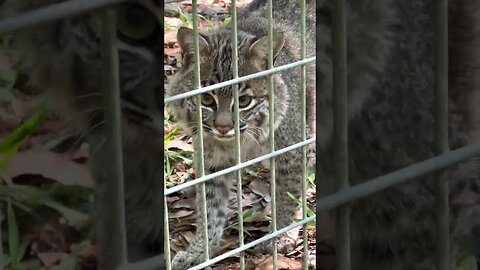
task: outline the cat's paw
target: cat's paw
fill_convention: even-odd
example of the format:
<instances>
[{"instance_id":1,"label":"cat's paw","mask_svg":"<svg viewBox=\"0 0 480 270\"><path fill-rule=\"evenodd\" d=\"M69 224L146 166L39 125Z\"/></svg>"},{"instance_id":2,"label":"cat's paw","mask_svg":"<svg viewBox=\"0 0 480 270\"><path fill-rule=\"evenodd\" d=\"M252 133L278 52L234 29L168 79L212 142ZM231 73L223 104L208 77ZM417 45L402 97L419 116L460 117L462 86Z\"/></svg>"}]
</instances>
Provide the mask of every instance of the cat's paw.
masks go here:
<instances>
[{"instance_id":1,"label":"cat's paw","mask_svg":"<svg viewBox=\"0 0 480 270\"><path fill-rule=\"evenodd\" d=\"M172 270L184 270L189 269L199 264L204 262L204 254L193 254L186 251L179 251L175 256L172 262ZM208 270L211 270L211 267L207 267L204 269Z\"/></svg>"},{"instance_id":2,"label":"cat's paw","mask_svg":"<svg viewBox=\"0 0 480 270\"><path fill-rule=\"evenodd\" d=\"M271 241L264 242L255 247L254 250L257 252L265 254L270 253L273 251L273 245L276 244L278 252L284 254L288 253L294 250L297 245L297 238L299 237L294 237L287 235L289 234L285 234L280 236L275 241L269 240Z\"/></svg>"},{"instance_id":3,"label":"cat's paw","mask_svg":"<svg viewBox=\"0 0 480 270\"><path fill-rule=\"evenodd\" d=\"M196 265L197 263L194 256L185 251L179 251L175 256L172 262L172 270L185 270L190 268Z\"/></svg>"}]
</instances>

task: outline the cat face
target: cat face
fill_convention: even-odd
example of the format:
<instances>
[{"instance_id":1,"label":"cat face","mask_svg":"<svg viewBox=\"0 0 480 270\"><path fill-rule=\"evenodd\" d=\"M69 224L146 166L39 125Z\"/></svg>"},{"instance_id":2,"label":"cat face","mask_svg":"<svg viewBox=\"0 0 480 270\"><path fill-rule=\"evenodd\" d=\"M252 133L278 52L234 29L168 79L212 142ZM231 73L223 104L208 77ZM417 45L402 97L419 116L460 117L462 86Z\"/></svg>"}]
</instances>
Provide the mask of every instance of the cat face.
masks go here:
<instances>
[{"instance_id":1,"label":"cat face","mask_svg":"<svg viewBox=\"0 0 480 270\"><path fill-rule=\"evenodd\" d=\"M231 33L229 29L202 33L199 40L200 58L200 68L201 86L207 86L233 79L232 64L232 50L230 38ZM268 122L268 78L262 77L238 84L240 123L240 131L242 136L252 136L258 141L264 134L264 128ZM227 86L201 95L202 118L205 135L221 141L233 141L235 137L234 124L234 86ZM267 37L255 37L248 33L240 31L238 37L238 69L239 77L265 70L267 66ZM182 27L178 33L177 38L183 53L183 65L173 80L167 94L172 95L187 92L194 89L194 84L193 31ZM181 101L173 102L171 106L175 117L194 133L196 132L196 103L195 98L188 98ZM274 38L274 55L278 54L284 43L283 36L277 34Z\"/></svg>"},{"instance_id":2,"label":"cat face","mask_svg":"<svg viewBox=\"0 0 480 270\"><path fill-rule=\"evenodd\" d=\"M119 50L121 95L122 99L122 111L125 118L128 122L130 126L134 126L144 132L161 132L163 125L163 106L161 100L161 92L163 88L163 84L161 79L163 75L163 31L162 18L159 18L160 1L141 1L137 3L133 2L128 2L117 7L118 46Z\"/></svg>"},{"instance_id":3,"label":"cat face","mask_svg":"<svg viewBox=\"0 0 480 270\"><path fill-rule=\"evenodd\" d=\"M36 26L21 31L13 35L14 56L29 73L31 83L43 90L53 90L60 95L69 96L67 107L75 107L73 121L79 120L78 115L82 115L83 129L101 127L103 123L103 72L101 54L100 24L98 11L51 23ZM119 59L119 74L121 94L122 125L126 136L133 134L150 134L158 137L163 125L163 105L161 99L163 68L163 18L160 18L160 0L142 0L140 1L129 1L114 7L117 19L117 43ZM27 1L7 0L2 12L8 16L64 1L54 0L31 0Z\"/></svg>"}]
</instances>

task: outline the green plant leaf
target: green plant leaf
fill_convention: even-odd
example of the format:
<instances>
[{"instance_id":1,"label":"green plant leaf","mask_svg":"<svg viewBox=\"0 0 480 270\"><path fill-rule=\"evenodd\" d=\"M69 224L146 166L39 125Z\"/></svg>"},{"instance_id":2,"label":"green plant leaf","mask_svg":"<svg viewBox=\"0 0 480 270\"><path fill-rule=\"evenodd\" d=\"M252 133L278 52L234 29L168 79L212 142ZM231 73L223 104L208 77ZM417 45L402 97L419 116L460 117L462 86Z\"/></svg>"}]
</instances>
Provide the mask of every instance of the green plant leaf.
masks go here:
<instances>
[{"instance_id":1,"label":"green plant leaf","mask_svg":"<svg viewBox=\"0 0 480 270\"><path fill-rule=\"evenodd\" d=\"M32 259L34 260L30 260L19 263L17 266L18 269L26 269L24 270L36 269L42 266L42 263L37 259ZM74 269L73 267L72 269Z\"/></svg>"},{"instance_id":2,"label":"green plant leaf","mask_svg":"<svg viewBox=\"0 0 480 270\"><path fill-rule=\"evenodd\" d=\"M175 128L166 135L164 137L164 142L168 142L180 129L177 125Z\"/></svg>"},{"instance_id":3,"label":"green plant leaf","mask_svg":"<svg viewBox=\"0 0 480 270\"><path fill-rule=\"evenodd\" d=\"M315 180L315 173L310 173L312 174L309 174L307 178L310 183L314 188L316 187Z\"/></svg>"},{"instance_id":4,"label":"green plant leaf","mask_svg":"<svg viewBox=\"0 0 480 270\"><path fill-rule=\"evenodd\" d=\"M12 185L10 186L0 186L0 196L21 198L23 199L39 205L44 205L53 209L57 211L66 218L69 224L74 225L83 226L88 220L88 215L73 209L67 207L52 198L52 191L48 190L44 190L29 186L21 185ZM9 205L11 202L9 199Z\"/></svg>"},{"instance_id":5,"label":"green plant leaf","mask_svg":"<svg viewBox=\"0 0 480 270\"><path fill-rule=\"evenodd\" d=\"M4 141L0 143L0 153L7 151L13 147L19 144L27 137L32 134L43 121L46 115L46 110L42 110L34 115L21 126L13 131Z\"/></svg>"},{"instance_id":6,"label":"green plant leaf","mask_svg":"<svg viewBox=\"0 0 480 270\"><path fill-rule=\"evenodd\" d=\"M13 266L17 265L16 264L19 260L19 231L18 226L13 208L11 203L10 200L7 204L7 216L8 232L8 236L9 254L12 261Z\"/></svg>"},{"instance_id":7,"label":"green plant leaf","mask_svg":"<svg viewBox=\"0 0 480 270\"><path fill-rule=\"evenodd\" d=\"M297 203L300 207L302 206L302 202L292 194L289 192L287 192L289 197ZM314 211L312 211L307 205L306 209L308 218L309 217L310 217L314 215L315 215Z\"/></svg>"},{"instance_id":8,"label":"green plant leaf","mask_svg":"<svg viewBox=\"0 0 480 270\"><path fill-rule=\"evenodd\" d=\"M52 199L50 197L50 196L47 191L36 188L37 187L22 185L14 185L4 186L0 186L0 196L11 197L17 197L21 198L25 200L30 200L32 201L39 202Z\"/></svg>"},{"instance_id":9,"label":"green plant leaf","mask_svg":"<svg viewBox=\"0 0 480 270\"><path fill-rule=\"evenodd\" d=\"M80 199L86 201L90 201L91 198L93 194L93 190L92 188L79 185L60 185L49 188L47 191L49 193L51 197L56 197L54 198L60 197L71 198Z\"/></svg>"},{"instance_id":10,"label":"green plant leaf","mask_svg":"<svg viewBox=\"0 0 480 270\"><path fill-rule=\"evenodd\" d=\"M83 242L78 245L77 245L72 248L72 252L66 257L65 257L59 265L55 266L52 270L68 270L75 269L75 266L79 256L84 253L84 252L88 246L88 242Z\"/></svg>"},{"instance_id":11,"label":"green plant leaf","mask_svg":"<svg viewBox=\"0 0 480 270\"><path fill-rule=\"evenodd\" d=\"M0 254L0 269L5 269L7 268L5 267L11 263L11 259L8 255L2 254Z\"/></svg>"},{"instance_id":12,"label":"green plant leaf","mask_svg":"<svg viewBox=\"0 0 480 270\"><path fill-rule=\"evenodd\" d=\"M478 270L477 259L474 257L476 256L469 256L465 258L464 258L455 269L456 270Z\"/></svg>"},{"instance_id":13,"label":"green plant leaf","mask_svg":"<svg viewBox=\"0 0 480 270\"><path fill-rule=\"evenodd\" d=\"M19 247L18 252L17 263L20 263L24 257L28 247L30 243L29 241L22 241L22 242Z\"/></svg>"},{"instance_id":14,"label":"green plant leaf","mask_svg":"<svg viewBox=\"0 0 480 270\"><path fill-rule=\"evenodd\" d=\"M45 118L47 110L43 109L28 120L21 126L13 131L9 136L0 143L0 174L2 174L7 165L11 157L17 152L19 147L24 140L29 136L35 132L35 131Z\"/></svg>"},{"instance_id":15,"label":"green plant leaf","mask_svg":"<svg viewBox=\"0 0 480 270\"><path fill-rule=\"evenodd\" d=\"M44 206L45 205L57 211L62 214L63 218L64 216L68 223L68 224L77 227L81 227L85 226L88 222L89 221L89 217L88 215L76 210L67 207L63 205L62 204L52 200L44 202Z\"/></svg>"}]
</instances>

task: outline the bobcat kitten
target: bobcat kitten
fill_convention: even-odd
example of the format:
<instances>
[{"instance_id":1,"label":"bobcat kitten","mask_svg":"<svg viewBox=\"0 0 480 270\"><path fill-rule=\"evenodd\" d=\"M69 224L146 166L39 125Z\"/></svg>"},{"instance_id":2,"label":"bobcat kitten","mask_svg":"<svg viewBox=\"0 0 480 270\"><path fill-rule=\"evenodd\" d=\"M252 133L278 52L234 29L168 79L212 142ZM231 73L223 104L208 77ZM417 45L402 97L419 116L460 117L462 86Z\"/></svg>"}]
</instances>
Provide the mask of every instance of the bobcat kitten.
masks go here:
<instances>
[{"instance_id":1,"label":"bobcat kitten","mask_svg":"<svg viewBox=\"0 0 480 270\"><path fill-rule=\"evenodd\" d=\"M162 171L157 167L162 163L161 155L163 148L163 108L161 100L163 63L162 24L163 18L158 17L161 6L158 0L128 1L116 7L117 15L122 111L124 183L128 252L130 262L163 253L163 211L164 207L163 196L164 185ZM109 157L105 155L103 120L102 63L100 53L100 24L98 14L93 13L77 16L54 22L39 25L14 33L12 37L12 54L29 75L31 84L56 96L62 107L70 109L64 115L79 127L79 131L85 134L90 146L91 152L89 160L96 185L96 190L103 188L102 184L106 179L105 171L111 164ZM1 8L2 15L6 17L51 4L65 2L61 0L8 0ZM99 269L115 269L109 260L117 255L108 250L98 250ZM108 226L103 225L97 235L97 241L108 240L109 235ZM93 223L101 224L107 221L99 215ZM97 196L97 201L101 202L107 198ZM99 214L104 213L110 209L102 209ZM99 203L96 208L104 205Z\"/></svg>"},{"instance_id":2,"label":"bobcat kitten","mask_svg":"<svg viewBox=\"0 0 480 270\"><path fill-rule=\"evenodd\" d=\"M205 166L207 174L235 165L235 141L232 86L229 86L201 95L204 134ZM269 125L268 86L268 78L262 77L239 84L239 101L242 162L248 160L268 152ZM173 269L187 269L204 261L204 239L202 233L202 226L208 226L208 246L212 256L218 248L227 218L226 214L230 187L235 178L233 173L215 179L206 183L206 192L208 224L202 224L201 217L197 218L197 234L187 251L178 252L173 261ZM268 49L266 8L263 1L256 1L244 12L238 15L238 65L239 75L243 76L267 69ZM301 141L300 115L301 101L300 67L273 76L275 92L275 148L279 149ZM229 24L219 29L200 33L200 48L201 84L206 86L232 79L232 64L231 29ZM277 0L274 5L274 20L273 51L275 58L275 67L300 60L300 11L298 1L290 0ZM295 216L296 204L288 197L287 192L300 196L302 177L301 150L296 150L280 156L276 159L278 229L290 225ZM182 28L178 31L177 38L183 53L183 65L174 78L166 94L170 96L186 92L194 89L193 30ZM197 139L196 113L195 98L190 98L170 103L170 108L175 119ZM315 27L315 4L312 0L308 6L307 55L311 57L315 51L314 31ZM310 109L314 109L314 66L310 65L307 70L307 87ZM293 246L294 242L283 236L278 242L280 251L287 251ZM309 117L310 128L314 127L314 118ZM308 111L309 116L315 115L312 111Z\"/></svg>"},{"instance_id":3,"label":"bobcat kitten","mask_svg":"<svg viewBox=\"0 0 480 270\"><path fill-rule=\"evenodd\" d=\"M402 0L347 0L348 79L349 117L349 175L351 184L357 184L433 156L434 120L433 114L434 20L435 0L408 1ZM352 203L351 227L352 267L359 270L368 269L375 270L434 269L435 241L434 188L429 176L421 180L394 187L373 196ZM450 24L449 114L450 146L456 148L479 140L480 119L478 82L480 57L480 38L476 36L480 25L480 2L474 0L452 1L449 6ZM316 68L317 81L316 98L319 110L316 125L318 151L317 176L320 195L334 192L334 173L332 137L332 0L317 2L316 23L318 27L316 50L318 61ZM474 159L449 169L444 176L450 181L451 211L451 237L452 269L461 257L462 242L478 236L480 222L478 160ZM232 98L231 89L221 89L202 96L205 132L205 161L209 173L233 165L232 127L231 102ZM261 154L268 136L268 103L262 103L262 97L266 95L266 79L262 78L240 85L242 113L242 141L244 160ZM239 62L242 75L265 69L266 50L263 39L265 35L264 0L253 2L239 18ZM298 69L275 75L275 109L277 148L299 140L299 94ZM202 33L200 40L202 60L201 65L203 85L231 79L230 44L230 31L228 27L215 31ZM298 19L296 1L274 1L276 65L298 60ZM278 178L279 228L288 224L293 214L294 206L289 206L285 191L295 192L295 187L301 180L299 176L298 151L278 158L277 174ZM219 242L225 220L225 205L230 177L219 179L207 185L209 244L213 252ZM193 89L192 32L182 28L177 36L184 53L184 66L179 72L169 92L170 96ZM174 269L184 269L203 261L202 245L205 240L200 233L186 252L180 252L174 260ZM194 112L195 108L192 98L172 104L175 115L195 135ZM318 215L319 229L318 234L323 242L334 245L334 215L327 211ZM309 10L308 49L313 49L313 12ZM309 70L309 93L313 94L313 71ZM333 269L325 262L320 262L317 269ZM281 248L289 247L282 241ZM310 10L316 4L309 3Z\"/></svg>"}]
</instances>

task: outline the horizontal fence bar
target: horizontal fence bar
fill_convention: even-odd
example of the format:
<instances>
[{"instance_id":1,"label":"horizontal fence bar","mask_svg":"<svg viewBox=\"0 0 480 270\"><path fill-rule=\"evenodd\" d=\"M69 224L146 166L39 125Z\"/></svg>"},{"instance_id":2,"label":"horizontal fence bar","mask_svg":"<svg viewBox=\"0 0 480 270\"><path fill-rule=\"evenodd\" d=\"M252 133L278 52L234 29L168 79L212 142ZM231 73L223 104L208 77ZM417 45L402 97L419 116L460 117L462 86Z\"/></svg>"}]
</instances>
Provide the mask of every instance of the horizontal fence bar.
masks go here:
<instances>
[{"instance_id":1,"label":"horizontal fence bar","mask_svg":"<svg viewBox=\"0 0 480 270\"><path fill-rule=\"evenodd\" d=\"M165 190L165 196L172 194L181 190L207 181L216 177L236 171L253 165L260 162L280 155L293 150L306 146L315 142L316 141L315 137L307 140L281 149L242 163L211 174L206 175L194 180L188 182Z\"/></svg>"},{"instance_id":2,"label":"horizontal fence bar","mask_svg":"<svg viewBox=\"0 0 480 270\"><path fill-rule=\"evenodd\" d=\"M312 58L307 58L303 60L288 64L276 67L263 71L233 79L223 82L193 90L188 92L173 96L165 97L164 102L167 103L179 100L197 95L205 93L210 91L242 82L269 75L273 74L299 66L300 66L315 62L316 57L310 57Z\"/></svg>"},{"instance_id":3,"label":"horizontal fence bar","mask_svg":"<svg viewBox=\"0 0 480 270\"><path fill-rule=\"evenodd\" d=\"M43 8L27 12L23 14L0 21L0 35L6 34L39 24L45 23L68 17L111 5L113 5L127 1L125 0L98 0L94 1L90 0L73 0L56 4L53 4ZM25 0L16 0L20 2Z\"/></svg>"},{"instance_id":4,"label":"horizontal fence bar","mask_svg":"<svg viewBox=\"0 0 480 270\"><path fill-rule=\"evenodd\" d=\"M399 184L406 182L413 179L447 167L463 161L471 157L480 156L480 142L472 145L457 149L433 158L422 161L415 164L382 176L373 179L359 185L348 187L336 193L317 199L316 210L320 211L334 208L346 203L365 197Z\"/></svg>"},{"instance_id":5,"label":"horizontal fence bar","mask_svg":"<svg viewBox=\"0 0 480 270\"><path fill-rule=\"evenodd\" d=\"M238 253L246 250L276 237L289 231L295 228L303 225L315 220L316 214L306 219L290 225L275 232L264 236L256 240L218 256L213 258L208 261L188 269L190 270L199 270L232 256ZM123 266L116 270L158 270L164 259L163 256L157 256L138 263L134 263Z\"/></svg>"}]
</instances>

